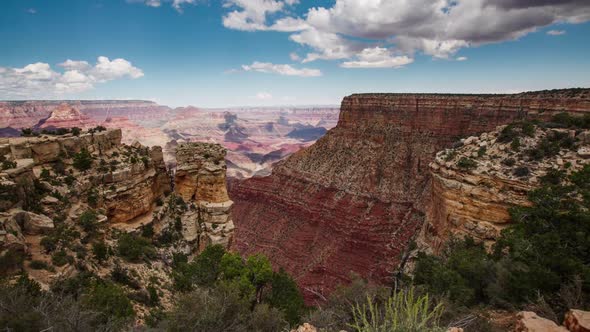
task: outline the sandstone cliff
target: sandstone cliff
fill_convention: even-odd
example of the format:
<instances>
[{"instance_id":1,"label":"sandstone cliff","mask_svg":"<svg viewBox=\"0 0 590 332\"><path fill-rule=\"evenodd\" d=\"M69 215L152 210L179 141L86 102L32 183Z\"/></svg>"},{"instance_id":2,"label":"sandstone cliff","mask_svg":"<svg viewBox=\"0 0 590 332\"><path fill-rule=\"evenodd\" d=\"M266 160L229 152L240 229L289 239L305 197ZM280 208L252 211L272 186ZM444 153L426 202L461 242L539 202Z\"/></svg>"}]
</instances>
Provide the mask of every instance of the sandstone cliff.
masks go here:
<instances>
[{"instance_id":1,"label":"sandstone cliff","mask_svg":"<svg viewBox=\"0 0 590 332\"><path fill-rule=\"evenodd\" d=\"M499 125L530 117L544 118L563 111L578 113L590 111L590 90L563 90L558 91L504 95L373 94L353 95L343 99L338 125L310 147L296 153L276 166L271 176L245 180L232 186L231 197L235 201L234 214L237 229L235 248L244 254L262 252L269 256L273 263L284 268L295 277L305 293L308 301L328 292L337 284L349 280L349 273L353 272L371 280L387 282L398 264L401 255L424 221L430 197L430 181L429 164L439 150L449 146L459 138L492 130Z\"/></svg>"},{"instance_id":2,"label":"sandstone cliff","mask_svg":"<svg viewBox=\"0 0 590 332\"><path fill-rule=\"evenodd\" d=\"M177 168L175 176L175 192L186 202L196 207L194 213L188 212L182 217L185 239L198 239L198 247L201 251L208 245L221 244L227 247L231 244L234 227L230 214L233 203L229 198L226 185L226 166L225 161L226 149L217 144L201 143L189 143L179 145L176 150Z\"/></svg>"},{"instance_id":3,"label":"sandstone cliff","mask_svg":"<svg viewBox=\"0 0 590 332\"><path fill-rule=\"evenodd\" d=\"M545 179L555 181L560 177L578 171L590 162L590 130L550 128L529 123L522 123L508 126L502 126L493 131L461 140L460 147L439 152L430 166L432 178L432 186L431 199L427 209L427 223L421 238L430 247L437 250L452 237L468 236L490 245L499 237L500 231L506 227L510 221L509 207L530 205L526 197L530 190L538 188Z\"/></svg>"}]
</instances>

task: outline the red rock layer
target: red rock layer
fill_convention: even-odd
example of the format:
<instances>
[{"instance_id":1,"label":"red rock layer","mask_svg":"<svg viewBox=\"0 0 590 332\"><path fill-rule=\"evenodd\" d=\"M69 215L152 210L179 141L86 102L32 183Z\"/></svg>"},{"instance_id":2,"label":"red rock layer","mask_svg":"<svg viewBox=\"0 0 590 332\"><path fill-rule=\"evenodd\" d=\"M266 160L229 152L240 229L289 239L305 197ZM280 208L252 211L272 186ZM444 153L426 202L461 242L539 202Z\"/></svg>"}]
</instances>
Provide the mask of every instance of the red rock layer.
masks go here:
<instances>
[{"instance_id":1,"label":"red rock layer","mask_svg":"<svg viewBox=\"0 0 590 332\"><path fill-rule=\"evenodd\" d=\"M505 95L368 94L348 96L343 100L338 125L313 145L296 153L276 166L271 176L232 182L230 196L235 201L233 216L236 226L235 248L244 255L261 252L267 255L275 265L284 268L293 275L304 292L307 301L311 303L318 298L316 294L326 294L338 284L349 281L352 272L374 281L388 282L399 261L399 257L422 224L429 194L429 178L428 165L438 151L450 145L460 137L491 130L497 126L527 116L547 116L560 111L582 112L590 110L590 90L564 90L558 91Z\"/></svg>"}]
</instances>

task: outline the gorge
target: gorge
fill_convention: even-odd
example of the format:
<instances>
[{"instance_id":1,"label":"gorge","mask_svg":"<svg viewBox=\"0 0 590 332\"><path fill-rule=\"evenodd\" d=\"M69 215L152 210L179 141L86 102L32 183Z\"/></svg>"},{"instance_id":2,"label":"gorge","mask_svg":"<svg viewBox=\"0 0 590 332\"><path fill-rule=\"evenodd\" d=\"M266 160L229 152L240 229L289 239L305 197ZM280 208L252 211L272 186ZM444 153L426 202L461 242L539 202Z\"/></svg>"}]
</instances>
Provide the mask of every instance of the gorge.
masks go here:
<instances>
[{"instance_id":1,"label":"gorge","mask_svg":"<svg viewBox=\"0 0 590 332\"><path fill-rule=\"evenodd\" d=\"M432 177L429 166L438 151L451 146L462 138L492 130L501 125L524 119L547 119L558 113L585 114L590 111L590 89L574 89L531 92L509 95L382 94L357 94L343 99L338 125L313 145L294 154L274 167L271 176L247 179L231 185L230 196L235 202L233 213L236 225L235 248L244 255L260 251L294 276L309 302L320 300L338 284L349 282L352 273L374 281L388 283L411 242L436 237L441 224L447 224L446 216L434 212L432 200L437 191L432 189Z\"/></svg>"}]
</instances>

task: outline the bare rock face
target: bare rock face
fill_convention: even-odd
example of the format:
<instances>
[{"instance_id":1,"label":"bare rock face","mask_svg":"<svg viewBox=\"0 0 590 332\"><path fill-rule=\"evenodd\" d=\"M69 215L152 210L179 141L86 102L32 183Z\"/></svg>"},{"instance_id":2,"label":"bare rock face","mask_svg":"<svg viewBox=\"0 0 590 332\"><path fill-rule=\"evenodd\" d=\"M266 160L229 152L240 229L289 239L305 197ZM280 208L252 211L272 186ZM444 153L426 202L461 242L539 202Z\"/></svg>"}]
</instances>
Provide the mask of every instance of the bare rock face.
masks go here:
<instances>
[{"instance_id":1,"label":"bare rock face","mask_svg":"<svg viewBox=\"0 0 590 332\"><path fill-rule=\"evenodd\" d=\"M177 168L175 178L175 192L188 204L195 207L184 214L181 218L183 225L183 236L189 240L199 238L198 248L203 249L208 245L220 244L229 247L232 239L234 226L231 217L231 210L233 203L229 198L226 185L226 167L225 160L226 150L221 145L205 143L186 143L178 146L176 151L177 155Z\"/></svg>"},{"instance_id":2,"label":"bare rock face","mask_svg":"<svg viewBox=\"0 0 590 332\"><path fill-rule=\"evenodd\" d=\"M538 316L535 312L524 311L523 312L519 312L517 316L518 320L515 327L514 331L517 332L567 332L568 330L563 327L558 325L552 321Z\"/></svg>"},{"instance_id":3,"label":"bare rock face","mask_svg":"<svg viewBox=\"0 0 590 332\"><path fill-rule=\"evenodd\" d=\"M30 212L24 211L20 211L13 216L17 222L21 227L25 234L29 235L33 235L46 234L53 230L55 226L53 220L45 215L41 215Z\"/></svg>"},{"instance_id":4,"label":"bare rock face","mask_svg":"<svg viewBox=\"0 0 590 332\"><path fill-rule=\"evenodd\" d=\"M590 332L590 312L586 311L578 310L574 309L570 309L566 314L564 324L569 331L574 332Z\"/></svg>"},{"instance_id":5,"label":"bare rock face","mask_svg":"<svg viewBox=\"0 0 590 332\"><path fill-rule=\"evenodd\" d=\"M0 253L10 250L15 251L25 252L27 249L26 241L24 235L22 234L21 227L19 226L12 213L0 212Z\"/></svg>"},{"instance_id":6,"label":"bare rock face","mask_svg":"<svg viewBox=\"0 0 590 332\"><path fill-rule=\"evenodd\" d=\"M590 100L587 89L579 93L553 92L526 93L515 95L464 95L374 94L352 95L343 100L338 125L313 145L294 154L286 160L277 164L270 176L237 181L231 185L231 197L236 203L233 210L237 228L235 248L245 255L261 252L268 256L274 265L282 267L295 277L309 303L317 297L313 293L326 294L338 284L348 282L351 271L372 281L387 282L399 263L399 258L424 221L431 194L429 165L438 151L451 146L458 138L493 130L496 126L527 117L550 117L557 112L568 111L579 114L590 110Z\"/></svg>"},{"instance_id":7,"label":"bare rock face","mask_svg":"<svg viewBox=\"0 0 590 332\"><path fill-rule=\"evenodd\" d=\"M83 114L75 107L66 103L63 103L53 109L50 116L44 122L41 126L41 128L72 128L70 127L87 128L96 126L96 122L92 120L89 116Z\"/></svg>"},{"instance_id":8,"label":"bare rock face","mask_svg":"<svg viewBox=\"0 0 590 332\"><path fill-rule=\"evenodd\" d=\"M437 250L451 237L460 237L469 236L490 246L499 237L500 233L510 222L509 208L515 206L527 206L531 203L527 199L528 192L540 186L541 180L550 171L558 171L568 174L578 171L590 162L579 158L577 153L579 149L590 148L590 144L579 138L585 136L589 131L562 129L549 129L531 125L531 132L526 135L511 127L501 126L495 130L484 134L463 139L459 148L443 150L436 155L435 159L430 165L432 180L431 203L427 210L428 229L424 232L424 238L430 247ZM552 156L545 156L537 161L529 155L541 142L555 140L558 136L571 138L573 146L569 148L563 147ZM513 144L514 140L501 141L501 134L508 129L516 131L518 144Z\"/></svg>"}]
</instances>

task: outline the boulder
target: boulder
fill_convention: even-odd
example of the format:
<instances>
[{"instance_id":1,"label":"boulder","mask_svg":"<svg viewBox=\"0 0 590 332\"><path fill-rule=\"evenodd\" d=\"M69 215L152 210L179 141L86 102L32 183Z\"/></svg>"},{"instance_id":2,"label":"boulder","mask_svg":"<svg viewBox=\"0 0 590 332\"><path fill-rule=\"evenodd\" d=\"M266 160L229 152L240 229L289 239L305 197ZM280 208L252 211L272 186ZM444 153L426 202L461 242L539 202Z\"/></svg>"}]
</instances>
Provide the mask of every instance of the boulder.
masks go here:
<instances>
[{"instance_id":1,"label":"boulder","mask_svg":"<svg viewBox=\"0 0 590 332\"><path fill-rule=\"evenodd\" d=\"M540 317L534 312L524 311L517 314L517 320L514 331L517 332L566 332L569 331L562 326L559 326L551 320Z\"/></svg>"},{"instance_id":2,"label":"boulder","mask_svg":"<svg viewBox=\"0 0 590 332\"><path fill-rule=\"evenodd\" d=\"M317 328L312 325L308 323L304 323L304 324L299 326L297 329L291 330L291 332L316 332L318 331Z\"/></svg>"},{"instance_id":3,"label":"boulder","mask_svg":"<svg viewBox=\"0 0 590 332\"><path fill-rule=\"evenodd\" d=\"M570 332L590 332L590 312L574 309L570 309L565 316L564 324Z\"/></svg>"},{"instance_id":4,"label":"boulder","mask_svg":"<svg viewBox=\"0 0 590 332\"><path fill-rule=\"evenodd\" d=\"M577 152L580 157L585 158L590 158L590 147L584 146L582 147L580 147Z\"/></svg>"},{"instance_id":5,"label":"boulder","mask_svg":"<svg viewBox=\"0 0 590 332\"><path fill-rule=\"evenodd\" d=\"M30 212L24 211L16 213L14 217L18 224L21 225L23 232L28 235L34 235L45 234L50 231L54 229L54 223L52 219L44 215L40 215Z\"/></svg>"}]
</instances>

